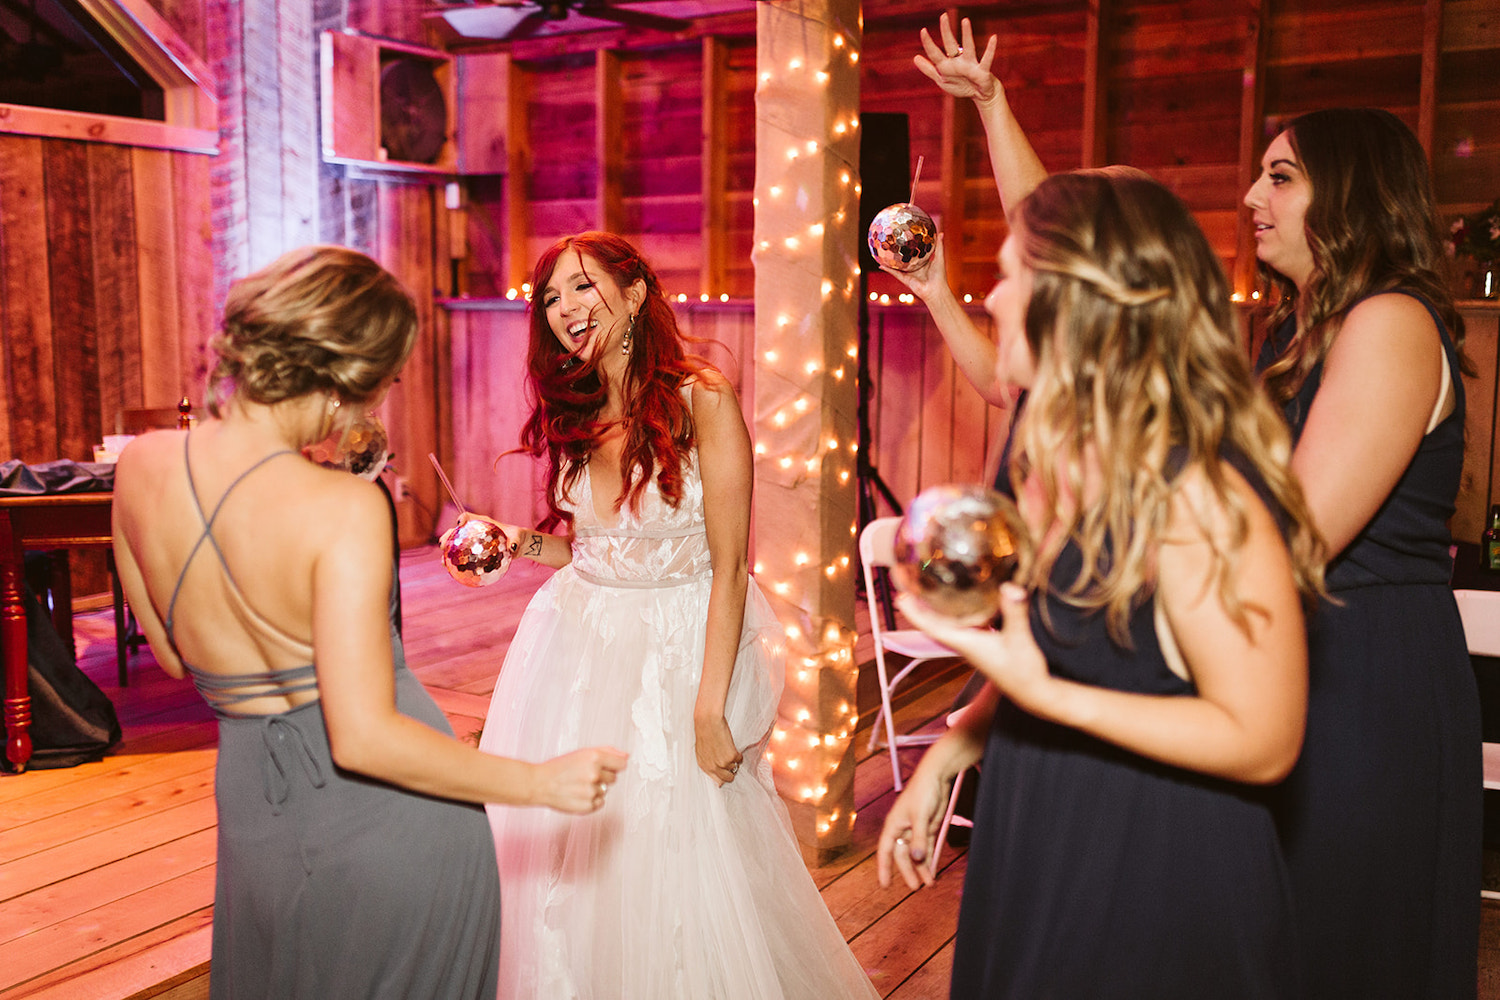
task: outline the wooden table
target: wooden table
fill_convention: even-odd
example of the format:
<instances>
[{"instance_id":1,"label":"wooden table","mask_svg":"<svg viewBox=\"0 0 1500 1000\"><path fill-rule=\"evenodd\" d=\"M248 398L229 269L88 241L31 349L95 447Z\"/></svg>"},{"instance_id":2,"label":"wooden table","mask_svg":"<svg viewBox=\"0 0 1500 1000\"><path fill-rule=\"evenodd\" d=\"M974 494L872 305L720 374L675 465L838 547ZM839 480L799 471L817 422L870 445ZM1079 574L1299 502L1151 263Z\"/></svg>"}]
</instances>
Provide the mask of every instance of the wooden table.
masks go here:
<instances>
[{"instance_id":1,"label":"wooden table","mask_svg":"<svg viewBox=\"0 0 1500 1000\"><path fill-rule=\"evenodd\" d=\"M30 737L31 712L28 685L27 627L23 587L25 551L111 545L111 492L9 497L0 497L0 655L3 659L5 691L4 716L6 731L6 757L19 770L24 770L33 752Z\"/></svg>"}]
</instances>

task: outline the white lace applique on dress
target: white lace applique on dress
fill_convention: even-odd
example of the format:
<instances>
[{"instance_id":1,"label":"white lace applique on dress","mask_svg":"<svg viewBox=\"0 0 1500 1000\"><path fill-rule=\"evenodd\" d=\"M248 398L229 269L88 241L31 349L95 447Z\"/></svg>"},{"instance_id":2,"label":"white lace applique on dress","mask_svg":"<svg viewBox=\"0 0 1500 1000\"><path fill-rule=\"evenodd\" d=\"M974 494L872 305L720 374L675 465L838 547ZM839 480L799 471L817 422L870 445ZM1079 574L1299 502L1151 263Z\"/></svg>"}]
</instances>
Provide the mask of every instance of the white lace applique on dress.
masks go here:
<instances>
[{"instance_id":1,"label":"white lace applique on dress","mask_svg":"<svg viewBox=\"0 0 1500 1000\"><path fill-rule=\"evenodd\" d=\"M535 761L590 745L613 745L632 755L601 812L579 819L538 808L488 807L500 866L502 907L500 999L505 1000L794 1000L877 996L834 923L806 870L764 755L783 681L783 630L752 578L748 589L742 639L725 714L745 759L735 781L721 788L697 767L693 712L701 669L711 577L696 453L684 470L683 500L674 511L649 484L638 517L623 508L616 526L599 522L585 472L576 506L572 564L556 572L531 600L499 676L480 745L488 752Z\"/></svg>"}]
</instances>

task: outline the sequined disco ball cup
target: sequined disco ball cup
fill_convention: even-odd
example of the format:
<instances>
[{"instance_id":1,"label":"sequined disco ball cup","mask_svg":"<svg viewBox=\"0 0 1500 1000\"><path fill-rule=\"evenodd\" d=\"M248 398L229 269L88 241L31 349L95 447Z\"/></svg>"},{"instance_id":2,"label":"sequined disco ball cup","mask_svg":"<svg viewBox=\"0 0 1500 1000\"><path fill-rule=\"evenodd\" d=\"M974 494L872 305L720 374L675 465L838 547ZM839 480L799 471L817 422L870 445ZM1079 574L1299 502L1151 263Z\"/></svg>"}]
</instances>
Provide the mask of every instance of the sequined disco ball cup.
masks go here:
<instances>
[{"instance_id":1,"label":"sequined disco ball cup","mask_svg":"<svg viewBox=\"0 0 1500 1000\"><path fill-rule=\"evenodd\" d=\"M901 590L915 596L935 612L962 624L979 625L991 620L1000 609L1000 585L1011 579L1018 567L1026 538L1026 529L1013 503L993 490L977 486L946 486L926 489L912 502L895 533L892 579Z\"/></svg>"},{"instance_id":2,"label":"sequined disco ball cup","mask_svg":"<svg viewBox=\"0 0 1500 1000\"><path fill-rule=\"evenodd\" d=\"M488 521L475 519L468 521L454 529L447 537L442 547L442 562L449 575L465 586L480 587L493 583L503 576L511 560L510 540L499 527Z\"/></svg>"},{"instance_id":3,"label":"sequined disco ball cup","mask_svg":"<svg viewBox=\"0 0 1500 1000\"><path fill-rule=\"evenodd\" d=\"M925 211L910 203L898 203L881 210L872 220L868 233L868 245L873 258L884 267L903 272L916 269L926 262L935 248L936 230L935 223Z\"/></svg>"}]
</instances>

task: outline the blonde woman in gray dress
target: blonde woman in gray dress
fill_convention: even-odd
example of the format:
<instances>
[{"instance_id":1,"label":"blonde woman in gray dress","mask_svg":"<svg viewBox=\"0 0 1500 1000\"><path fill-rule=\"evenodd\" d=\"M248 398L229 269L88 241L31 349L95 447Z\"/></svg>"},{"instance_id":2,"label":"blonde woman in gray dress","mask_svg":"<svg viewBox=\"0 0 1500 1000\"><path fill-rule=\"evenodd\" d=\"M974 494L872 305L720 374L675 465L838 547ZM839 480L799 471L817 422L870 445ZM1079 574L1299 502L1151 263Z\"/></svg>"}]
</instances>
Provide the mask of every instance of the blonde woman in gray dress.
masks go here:
<instances>
[{"instance_id":1,"label":"blonde woman in gray dress","mask_svg":"<svg viewBox=\"0 0 1500 1000\"><path fill-rule=\"evenodd\" d=\"M481 802L500 802L584 814L600 809L625 755L589 748L536 764L494 757L456 740L441 711L407 668L393 616L395 561L386 502L372 483L307 461L300 450L331 435L351 413L378 405L408 356L418 331L415 306L393 277L367 256L341 247L313 247L290 252L230 290L212 385L211 417L190 432L159 432L140 437L122 453L116 472L114 548L125 592L161 666L174 677L189 676L219 717L218 840L211 991L218 998L487 998L495 994L500 911L494 852Z\"/></svg>"}]
</instances>

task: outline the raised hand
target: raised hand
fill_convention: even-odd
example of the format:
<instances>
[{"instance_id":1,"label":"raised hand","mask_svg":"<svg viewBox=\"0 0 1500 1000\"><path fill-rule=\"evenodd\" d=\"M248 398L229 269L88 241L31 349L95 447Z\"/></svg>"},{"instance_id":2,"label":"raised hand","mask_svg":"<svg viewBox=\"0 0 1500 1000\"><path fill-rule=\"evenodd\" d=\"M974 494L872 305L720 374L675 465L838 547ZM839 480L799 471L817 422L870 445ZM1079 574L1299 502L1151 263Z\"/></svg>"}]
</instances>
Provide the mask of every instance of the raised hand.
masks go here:
<instances>
[{"instance_id":1,"label":"raised hand","mask_svg":"<svg viewBox=\"0 0 1500 1000\"><path fill-rule=\"evenodd\" d=\"M940 231L936 237L933 253L918 267L905 272L882 266L880 269L893 276L920 299L926 302L948 290L943 240L943 235Z\"/></svg>"},{"instance_id":2,"label":"raised hand","mask_svg":"<svg viewBox=\"0 0 1500 1000\"><path fill-rule=\"evenodd\" d=\"M628 755L611 747L595 747L575 751L536 765L537 775L534 803L567 813L588 814L596 811L604 805L607 791L627 762Z\"/></svg>"},{"instance_id":3,"label":"raised hand","mask_svg":"<svg viewBox=\"0 0 1500 1000\"><path fill-rule=\"evenodd\" d=\"M991 69L998 42L997 37L992 35L982 56L975 48L972 25L968 17L961 20L961 40L955 36L945 12L940 18L941 44L934 41L927 29L922 29L920 34L925 54L914 57L916 68L940 86L949 95L961 98L971 98L981 103L988 102L1003 94L1003 89Z\"/></svg>"}]
</instances>

